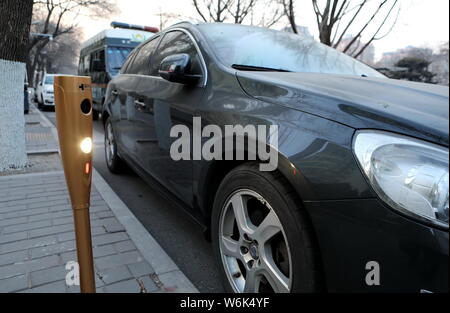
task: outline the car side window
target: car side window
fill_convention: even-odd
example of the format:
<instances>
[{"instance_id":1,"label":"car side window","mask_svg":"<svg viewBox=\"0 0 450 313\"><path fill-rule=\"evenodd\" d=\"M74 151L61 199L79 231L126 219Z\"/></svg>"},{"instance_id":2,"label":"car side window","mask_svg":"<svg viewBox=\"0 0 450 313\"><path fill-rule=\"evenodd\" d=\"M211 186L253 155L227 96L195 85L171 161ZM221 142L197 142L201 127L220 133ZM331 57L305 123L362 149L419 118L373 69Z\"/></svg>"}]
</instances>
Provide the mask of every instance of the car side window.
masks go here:
<instances>
[{"instance_id":1,"label":"car side window","mask_svg":"<svg viewBox=\"0 0 450 313\"><path fill-rule=\"evenodd\" d=\"M132 62L139 49L134 49L128 56L123 65L120 72L123 74L126 74L129 66Z\"/></svg>"},{"instance_id":2,"label":"car side window","mask_svg":"<svg viewBox=\"0 0 450 313\"><path fill-rule=\"evenodd\" d=\"M85 56L84 59L84 69L85 73L89 71L90 61L90 54L89 54Z\"/></svg>"},{"instance_id":3,"label":"car side window","mask_svg":"<svg viewBox=\"0 0 450 313\"><path fill-rule=\"evenodd\" d=\"M95 72L93 67L94 61L94 60L98 60L100 63L101 69L102 67L104 72L105 64L105 50L103 49L101 50L95 51L95 52L91 54L90 64L89 68L89 72Z\"/></svg>"},{"instance_id":4,"label":"car side window","mask_svg":"<svg viewBox=\"0 0 450 313\"><path fill-rule=\"evenodd\" d=\"M136 52L136 56L134 58L128 66L126 70L126 74L149 75L150 71L149 64L150 58L157 45L159 37L156 37L149 42L145 44Z\"/></svg>"},{"instance_id":5,"label":"car side window","mask_svg":"<svg viewBox=\"0 0 450 313\"><path fill-rule=\"evenodd\" d=\"M171 31L166 33L159 46L156 52L153 56L151 60L151 71L150 75L155 76L159 76L158 70L163 59L171 55L184 53L189 55L191 60L191 65L189 74L201 75L202 73L200 58L194 44L190 38L187 34L181 31Z\"/></svg>"},{"instance_id":6,"label":"car side window","mask_svg":"<svg viewBox=\"0 0 450 313\"><path fill-rule=\"evenodd\" d=\"M84 74L84 62L82 56L79 61L78 68L78 73L80 74Z\"/></svg>"}]
</instances>

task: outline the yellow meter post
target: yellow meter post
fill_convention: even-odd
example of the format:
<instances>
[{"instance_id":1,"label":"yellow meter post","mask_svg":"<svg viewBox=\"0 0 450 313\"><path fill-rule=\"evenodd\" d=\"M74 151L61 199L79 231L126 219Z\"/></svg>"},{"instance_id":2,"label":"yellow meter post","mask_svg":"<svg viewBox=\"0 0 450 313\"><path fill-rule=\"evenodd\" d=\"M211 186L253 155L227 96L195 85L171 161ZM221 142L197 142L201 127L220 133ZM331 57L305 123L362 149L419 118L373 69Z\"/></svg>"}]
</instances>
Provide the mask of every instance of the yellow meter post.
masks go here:
<instances>
[{"instance_id":1,"label":"yellow meter post","mask_svg":"<svg viewBox=\"0 0 450 313\"><path fill-rule=\"evenodd\" d=\"M91 77L69 76L55 76L54 85L56 118L61 156L73 211L75 228L78 261L80 270L80 288L82 293L95 293L95 283L90 221L89 213L92 173L92 138L93 130Z\"/></svg>"}]
</instances>

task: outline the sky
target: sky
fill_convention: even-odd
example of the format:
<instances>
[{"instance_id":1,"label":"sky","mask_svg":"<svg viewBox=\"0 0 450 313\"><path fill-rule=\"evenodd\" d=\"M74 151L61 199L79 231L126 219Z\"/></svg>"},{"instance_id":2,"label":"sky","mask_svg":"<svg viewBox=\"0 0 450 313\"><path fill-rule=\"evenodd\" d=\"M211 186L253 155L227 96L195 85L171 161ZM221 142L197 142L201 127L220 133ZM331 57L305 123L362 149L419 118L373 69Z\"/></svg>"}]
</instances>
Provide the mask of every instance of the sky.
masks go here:
<instances>
[{"instance_id":1,"label":"sky","mask_svg":"<svg viewBox=\"0 0 450 313\"><path fill-rule=\"evenodd\" d=\"M391 33L385 38L374 42L377 60L381 57L383 52L393 51L407 46L428 47L436 49L443 43L449 40L449 0L399 0L401 8L397 22ZM108 28L111 21L115 21L152 26L159 26L159 12L171 13L180 15L180 19L174 19L173 23L183 20L192 20L200 18L192 5L192 0L117 0L117 5L120 12L116 15L106 18L93 19L86 16L79 17L78 22L84 33L84 39L88 39L104 29ZM314 13L310 0L297 0L296 9L297 24L308 27L311 34L318 38L318 32ZM361 12L361 20L355 22L355 29L371 16L372 10L380 0L372 0L372 7L368 7L367 12ZM281 29L287 25L287 20L283 19L273 28ZM385 29L390 29L390 23Z\"/></svg>"}]
</instances>

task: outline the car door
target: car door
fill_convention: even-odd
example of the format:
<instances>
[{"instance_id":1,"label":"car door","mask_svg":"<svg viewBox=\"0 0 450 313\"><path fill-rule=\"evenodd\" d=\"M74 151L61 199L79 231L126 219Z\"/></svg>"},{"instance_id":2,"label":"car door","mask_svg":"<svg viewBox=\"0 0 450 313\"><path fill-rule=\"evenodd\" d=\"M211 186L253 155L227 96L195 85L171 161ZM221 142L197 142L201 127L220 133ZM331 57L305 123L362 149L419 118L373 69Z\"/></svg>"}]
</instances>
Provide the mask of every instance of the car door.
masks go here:
<instances>
[{"instance_id":1,"label":"car door","mask_svg":"<svg viewBox=\"0 0 450 313\"><path fill-rule=\"evenodd\" d=\"M151 41L146 43L130 56L132 58L129 63L124 65L124 72L114 79L114 83L112 87L113 98L118 102L115 106L118 111L119 120L116 129L117 134L116 137L122 150L131 158L136 162L139 162L137 147L137 142L141 140L145 140L146 136L139 127L139 107L137 107L139 96L137 92L141 77L149 73L149 65L150 56L156 47L159 38L155 37Z\"/></svg>"},{"instance_id":2,"label":"car door","mask_svg":"<svg viewBox=\"0 0 450 313\"><path fill-rule=\"evenodd\" d=\"M146 140L137 142L138 154L145 170L158 181L171 191L181 200L188 204L192 204L193 196L192 190L193 174L193 168L192 161L188 160L173 161L170 155L170 147L175 138L170 138L170 130L174 125L182 124L188 127L192 131L192 126L194 111L204 95L204 79L206 75L206 69L201 55L191 35L183 29L177 29L166 32L156 51L151 58L150 65L150 75L141 78L138 86L139 102L137 106L141 108L136 114L139 118L140 131L146 135ZM160 63L165 57L181 53L188 53L191 58L191 74L198 74L203 76L197 86L187 86L167 81L161 78L158 72Z\"/></svg>"}]
</instances>

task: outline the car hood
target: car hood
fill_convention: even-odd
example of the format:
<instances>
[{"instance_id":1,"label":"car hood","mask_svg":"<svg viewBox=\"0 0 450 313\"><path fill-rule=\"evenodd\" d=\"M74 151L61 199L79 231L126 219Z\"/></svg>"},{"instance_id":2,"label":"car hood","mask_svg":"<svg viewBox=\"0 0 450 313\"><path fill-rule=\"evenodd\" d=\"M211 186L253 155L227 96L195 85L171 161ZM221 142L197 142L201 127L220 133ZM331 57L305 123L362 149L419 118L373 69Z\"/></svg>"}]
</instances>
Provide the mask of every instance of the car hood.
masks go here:
<instances>
[{"instance_id":1,"label":"car hood","mask_svg":"<svg viewBox=\"0 0 450 313\"><path fill-rule=\"evenodd\" d=\"M247 94L264 101L286 106L338 122L357 129L378 129L396 132L420 138L443 145L448 146L449 130L449 109L448 105L449 95L449 88L430 84L416 83L384 78L374 78L312 73L251 72L237 72L238 79L242 87Z\"/></svg>"}]
</instances>

